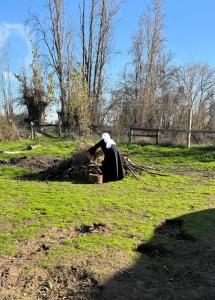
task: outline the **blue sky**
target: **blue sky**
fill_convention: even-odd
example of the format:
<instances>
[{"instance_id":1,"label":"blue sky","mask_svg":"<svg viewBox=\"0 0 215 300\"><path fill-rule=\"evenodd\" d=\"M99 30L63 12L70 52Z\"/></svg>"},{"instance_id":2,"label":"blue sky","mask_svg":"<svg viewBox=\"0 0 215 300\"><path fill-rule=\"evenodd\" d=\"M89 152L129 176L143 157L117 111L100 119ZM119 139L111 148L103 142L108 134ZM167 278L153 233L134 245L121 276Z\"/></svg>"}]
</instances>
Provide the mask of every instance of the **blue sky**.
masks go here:
<instances>
[{"instance_id":1,"label":"blue sky","mask_svg":"<svg viewBox=\"0 0 215 300\"><path fill-rule=\"evenodd\" d=\"M215 65L215 0L164 0L165 26L165 34L168 42L167 47L174 55L174 62L180 64L184 63L191 60L198 61L203 61ZM45 0L29 1L31 0L21 0L17 1L13 0L0 0L1 5L0 14L0 48L3 43L2 34L9 42L11 65L12 71L17 72L24 64L30 58L29 53L30 50L28 41L25 37L24 30L22 26L28 15L29 7L38 12L45 4ZM127 59L127 53L131 43L131 39L137 27L139 17L150 0L125 0L120 10L116 23L114 43L116 50L120 51L122 55L118 55L113 59L112 70L113 76L117 74L122 68ZM79 0L66 0L68 10L71 16L74 12L77 17ZM74 24L78 22L76 17Z\"/></svg>"}]
</instances>

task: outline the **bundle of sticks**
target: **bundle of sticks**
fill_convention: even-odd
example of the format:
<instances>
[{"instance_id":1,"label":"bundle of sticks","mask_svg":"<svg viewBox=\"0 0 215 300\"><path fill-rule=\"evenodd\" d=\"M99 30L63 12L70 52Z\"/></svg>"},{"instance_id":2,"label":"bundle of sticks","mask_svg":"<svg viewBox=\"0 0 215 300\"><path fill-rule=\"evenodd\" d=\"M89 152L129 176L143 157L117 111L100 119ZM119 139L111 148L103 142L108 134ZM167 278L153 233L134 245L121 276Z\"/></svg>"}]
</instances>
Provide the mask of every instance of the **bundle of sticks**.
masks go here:
<instances>
[{"instance_id":1,"label":"bundle of sticks","mask_svg":"<svg viewBox=\"0 0 215 300\"><path fill-rule=\"evenodd\" d=\"M152 167L145 165L140 165L136 163L134 163L130 158L129 160L129 156L134 155L134 153L122 153L121 156L122 156L123 166L125 173L125 175L132 175L136 178L138 178L138 174L139 175L143 172L148 172Z\"/></svg>"}]
</instances>

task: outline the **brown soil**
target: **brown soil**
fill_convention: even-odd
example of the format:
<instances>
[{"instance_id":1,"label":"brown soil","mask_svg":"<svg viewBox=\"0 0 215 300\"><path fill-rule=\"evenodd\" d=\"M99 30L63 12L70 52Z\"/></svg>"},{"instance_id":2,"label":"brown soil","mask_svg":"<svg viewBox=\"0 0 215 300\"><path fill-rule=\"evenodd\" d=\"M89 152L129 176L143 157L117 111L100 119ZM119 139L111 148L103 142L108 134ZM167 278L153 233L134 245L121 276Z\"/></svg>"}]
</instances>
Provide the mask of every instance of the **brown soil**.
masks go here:
<instances>
[{"instance_id":1,"label":"brown soil","mask_svg":"<svg viewBox=\"0 0 215 300\"><path fill-rule=\"evenodd\" d=\"M94 297L95 300L107 300L111 299L124 300L137 300L141 299L152 300L156 299L163 300L177 300L186 299L199 300L206 299L210 300L215 299L215 288L214 283L215 277L214 246L211 250L211 243L205 240L204 243L197 243L194 248L190 245L178 246L174 251L166 253L166 249L154 242L148 246L149 253L155 253L147 259L145 258L146 252L136 262L132 267L120 272L107 282L103 290ZM148 264L148 259L151 262Z\"/></svg>"},{"instance_id":2,"label":"brown soil","mask_svg":"<svg viewBox=\"0 0 215 300\"><path fill-rule=\"evenodd\" d=\"M7 162L10 164L17 165L17 166L29 168L34 169L45 169L58 163L61 161L59 158L48 156L22 156L24 157L16 158L12 158Z\"/></svg>"},{"instance_id":3,"label":"brown soil","mask_svg":"<svg viewBox=\"0 0 215 300\"><path fill-rule=\"evenodd\" d=\"M98 282L95 276L81 266L73 264L74 265L57 265L50 269L45 269L35 266L30 269L28 265L23 266L23 259L19 262L15 261L12 259L6 260L5 258L4 263L0 263L1 268L0 275L0 292L1 300L19 300L23 299L36 300L45 300L82 299L90 299L91 295L98 287Z\"/></svg>"},{"instance_id":4,"label":"brown soil","mask_svg":"<svg viewBox=\"0 0 215 300\"><path fill-rule=\"evenodd\" d=\"M215 178L215 173L214 171L202 170L193 170L181 167L176 167L178 168L172 168L168 170L166 170L170 173L171 173L182 176L187 176L207 179L211 179Z\"/></svg>"},{"instance_id":5,"label":"brown soil","mask_svg":"<svg viewBox=\"0 0 215 300\"><path fill-rule=\"evenodd\" d=\"M52 249L57 248L66 240L71 240L71 247L75 246L75 238L80 234L105 234L110 233L111 229L108 225L104 224L83 225L78 228L66 229L53 228L40 235L37 239L26 242L17 242L15 246L20 250L17 255L0 257L0 300L66 300L70 299L79 300L110 300L114 299L119 300L159 299L164 300L199 299L215 299L215 263L214 259L215 251L215 242L214 237L202 239L198 238L195 243L185 239L181 240L175 239L176 245L167 249L165 245L157 242L156 234L167 235L172 238L184 227L183 219L164 220L155 230L155 236L147 243L140 244L136 249L139 255L135 263L129 266L129 259L124 252L105 248L102 253L80 255L74 259L63 257L54 262L52 267L41 268L40 262L51 255ZM205 211L203 228L208 226L208 220L214 211ZM199 221L199 216L197 212L193 218L193 222Z\"/></svg>"},{"instance_id":6,"label":"brown soil","mask_svg":"<svg viewBox=\"0 0 215 300\"><path fill-rule=\"evenodd\" d=\"M102 175L101 167L104 156L102 151L97 151L93 157L87 150L82 149L82 150L77 151L69 158L63 160L58 158L47 156L31 156L15 157L8 160L0 160L0 165L11 164L32 169L41 169L41 172L38 174L41 180L69 180L86 183L89 182L89 174L96 174ZM128 154L122 154L123 167L126 175L131 175L138 179L138 174L141 174L143 172L148 172L149 166L141 166L134 163L128 158Z\"/></svg>"},{"instance_id":7,"label":"brown soil","mask_svg":"<svg viewBox=\"0 0 215 300\"><path fill-rule=\"evenodd\" d=\"M48 156L24 156L20 157L17 157L11 158L8 160L0 160L0 165L16 165L20 167L23 167L33 169L42 169L44 170L52 166L54 166L60 163L63 160L56 157Z\"/></svg>"},{"instance_id":8,"label":"brown soil","mask_svg":"<svg viewBox=\"0 0 215 300\"><path fill-rule=\"evenodd\" d=\"M18 253L13 256L5 256L0 259L0 300L19 300L23 299L36 300L47 300L80 299L82 300L91 298L91 294L96 292L98 288L98 281L88 266L91 262L86 263L86 259L80 260L76 259L66 264L64 260L58 262L51 268L41 268L39 262L50 254L53 248L59 247L63 241L71 239L71 248L73 238L80 234L80 233L72 229L66 229L52 228L45 234L40 235L37 239L26 242L17 242L15 246L18 248ZM98 231L101 233L104 231L100 230ZM103 228L106 228L105 223Z\"/></svg>"},{"instance_id":9,"label":"brown soil","mask_svg":"<svg viewBox=\"0 0 215 300\"><path fill-rule=\"evenodd\" d=\"M215 252L215 241L214 230L208 228L214 228L215 223L214 218L214 209L193 213L171 220L164 220L160 225L155 228L155 234L149 242L141 244L134 249L140 253L140 255L136 262L131 267L119 272L110 280L105 285L103 290L93 298L97 300L110 300L108 299L131 300L147 299L154 300L179 300L183 299L202 300L210 300L215 299L215 262L214 258ZM194 229L197 226L204 230L204 236L194 237L184 230L186 223L192 224ZM163 235L173 240L163 239Z\"/></svg>"},{"instance_id":10,"label":"brown soil","mask_svg":"<svg viewBox=\"0 0 215 300\"><path fill-rule=\"evenodd\" d=\"M111 230L111 226L103 223L95 223L92 225L82 225L78 228L76 228L76 232L80 234L86 234L101 233L110 232Z\"/></svg>"}]
</instances>

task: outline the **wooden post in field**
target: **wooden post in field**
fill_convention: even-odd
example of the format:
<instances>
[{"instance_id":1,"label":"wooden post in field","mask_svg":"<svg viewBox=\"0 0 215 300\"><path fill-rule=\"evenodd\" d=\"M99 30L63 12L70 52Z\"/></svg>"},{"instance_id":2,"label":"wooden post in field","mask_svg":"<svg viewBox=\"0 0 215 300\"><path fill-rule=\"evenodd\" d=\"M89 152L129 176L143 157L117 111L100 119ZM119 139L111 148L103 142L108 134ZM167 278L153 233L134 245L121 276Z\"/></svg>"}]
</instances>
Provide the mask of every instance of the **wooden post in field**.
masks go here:
<instances>
[{"instance_id":1,"label":"wooden post in field","mask_svg":"<svg viewBox=\"0 0 215 300\"><path fill-rule=\"evenodd\" d=\"M188 109L188 127L187 142L187 148L190 148L191 144L191 137L192 121L192 107Z\"/></svg>"},{"instance_id":2,"label":"wooden post in field","mask_svg":"<svg viewBox=\"0 0 215 300\"><path fill-rule=\"evenodd\" d=\"M30 123L31 127L31 139L34 140L35 138L35 133L34 122L32 122Z\"/></svg>"},{"instance_id":3,"label":"wooden post in field","mask_svg":"<svg viewBox=\"0 0 215 300\"><path fill-rule=\"evenodd\" d=\"M159 145L160 139L160 126L157 130L156 141L156 145Z\"/></svg>"},{"instance_id":4,"label":"wooden post in field","mask_svg":"<svg viewBox=\"0 0 215 300\"><path fill-rule=\"evenodd\" d=\"M61 138L62 134L62 123L60 119L59 121L59 135Z\"/></svg>"},{"instance_id":5,"label":"wooden post in field","mask_svg":"<svg viewBox=\"0 0 215 300\"><path fill-rule=\"evenodd\" d=\"M133 130L134 129L130 128L129 139L130 144L132 141Z\"/></svg>"}]
</instances>

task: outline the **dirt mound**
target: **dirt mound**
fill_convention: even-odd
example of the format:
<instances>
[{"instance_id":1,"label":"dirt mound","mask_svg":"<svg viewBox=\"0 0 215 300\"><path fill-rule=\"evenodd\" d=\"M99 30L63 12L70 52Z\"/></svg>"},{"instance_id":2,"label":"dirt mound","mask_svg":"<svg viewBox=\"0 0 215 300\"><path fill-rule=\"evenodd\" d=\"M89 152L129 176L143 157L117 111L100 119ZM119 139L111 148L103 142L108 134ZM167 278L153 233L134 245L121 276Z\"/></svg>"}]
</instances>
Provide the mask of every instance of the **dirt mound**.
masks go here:
<instances>
[{"instance_id":1,"label":"dirt mound","mask_svg":"<svg viewBox=\"0 0 215 300\"><path fill-rule=\"evenodd\" d=\"M95 223L92 225L82 225L78 228L76 228L76 232L80 234L86 234L101 233L110 232L111 230L111 226L103 223Z\"/></svg>"},{"instance_id":2,"label":"dirt mound","mask_svg":"<svg viewBox=\"0 0 215 300\"><path fill-rule=\"evenodd\" d=\"M59 158L48 156L22 156L24 157L16 158L12 158L8 161L3 161L2 164L10 164L33 169L46 169L51 166L58 164L61 160Z\"/></svg>"},{"instance_id":3,"label":"dirt mound","mask_svg":"<svg viewBox=\"0 0 215 300\"><path fill-rule=\"evenodd\" d=\"M7 160L0 160L0 165L14 165L27 168L34 169L41 169L42 171L38 174L40 179L48 181L49 180L70 180L84 183L89 181L89 174L98 175L102 175L101 166L102 168L102 162L104 159L104 155L101 149L98 149L95 154L91 156L88 150L91 146L88 142L84 141L79 144L77 149L73 155L66 159L60 159L56 157L48 156L30 156L14 157ZM136 153L122 153L122 157L123 167L125 175L131 175L137 178L140 173L145 172L152 173L148 171L152 169L152 168L148 166L139 165L130 160L129 156ZM40 145L30 145L26 148L30 150ZM94 181L97 183L97 180Z\"/></svg>"},{"instance_id":4,"label":"dirt mound","mask_svg":"<svg viewBox=\"0 0 215 300\"><path fill-rule=\"evenodd\" d=\"M36 267L29 271L27 267L16 266L11 263L7 266L1 266L0 281L0 292L1 300L20 300L25 298L28 299L48 300L77 299L90 299L91 292L95 293L95 291L98 287L98 282L94 275L81 267L82 266L72 266L58 265L48 270Z\"/></svg>"},{"instance_id":5,"label":"dirt mound","mask_svg":"<svg viewBox=\"0 0 215 300\"><path fill-rule=\"evenodd\" d=\"M72 157L62 161L60 163L50 167L45 170L41 175L47 180L60 180L64 179L75 180L82 182L88 182L89 174L96 174L101 175L102 173L101 168L104 157L103 152L100 150L96 152L94 156L91 156L87 150L82 149L74 153ZM123 166L125 173L125 175L131 175L137 178L140 173L145 172L149 172L148 170L152 168L148 166L143 166L136 164L129 159L129 154L122 154L122 158Z\"/></svg>"},{"instance_id":6,"label":"dirt mound","mask_svg":"<svg viewBox=\"0 0 215 300\"><path fill-rule=\"evenodd\" d=\"M99 174L102 171L98 168L101 166L100 161L100 154L99 152L92 162L91 157L88 151L84 150L80 150L80 151L74 153L70 158L63 160L56 164L54 164L46 169L44 172L41 172L42 177L47 180L61 180L65 179L83 181L87 181L89 173Z\"/></svg>"},{"instance_id":7,"label":"dirt mound","mask_svg":"<svg viewBox=\"0 0 215 300\"><path fill-rule=\"evenodd\" d=\"M101 166L102 168L102 162L104 158L103 152L100 150L97 151L94 156L91 156L89 152L85 148L77 151L69 158L63 160L56 157L48 156L29 156L15 157L8 160L0 160L0 165L14 165L31 169L38 169L43 170L37 174L43 180L70 180L84 183L89 181L89 174L102 175ZM146 172L151 174L155 174L150 171L152 168L148 166L143 166L136 164L129 159L130 154L123 153L122 158L123 166L125 175L133 175L136 179L141 172Z\"/></svg>"},{"instance_id":8,"label":"dirt mound","mask_svg":"<svg viewBox=\"0 0 215 300\"><path fill-rule=\"evenodd\" d=\"M52 228L46 233L34 240L26 242L17 242L16 246L20 251L14 256L5 256L0 259L0 300L22 300L20 299L42 300L83 299L90 299L91 292L95 293L98 286L98 281L92 273L82 261L74 261L73 263L61 264L57 263L54 267L45 269L41 267L39 262L49 255L53 248L60 244L66 239L71 239L78 235L73 229L66 229Z\"/></svg>"},{"instance_id":9,"label":"dirt mound","mask_svg":"<svg viewBox=\"0 0 215 300\"><path fill-rule=\"evenodd\" d=\"M78 230L74 228L51 228L33 240L20 242L16 242L15 246L17 250L17 254L9 256L0 257L0 300L21 300L25 299L38 300L71 300L75 299L80 300L94 299L93 297L99 293L101 289L101 279L95 268L96 264L105 268L105 262L111 268L110 264L113 263L113 270L119 264L124 263L124 257L116 252L113 256L118 255L116 262L111 259L110 262L104 261L100 262L101 258L93 254L85 257L77 257L71 258L68 262L67 258L61 257L57 259L53 267L41 268L41 262L52 257L52 251L59 248L64 242L71 240L71 247L75 238L84 231L97 234L103 234L110 230L110 226L102 223L98 223L91 226L80 226ZM110 252L108 255L111 256Z\"/></svg>"}]
</instances>

